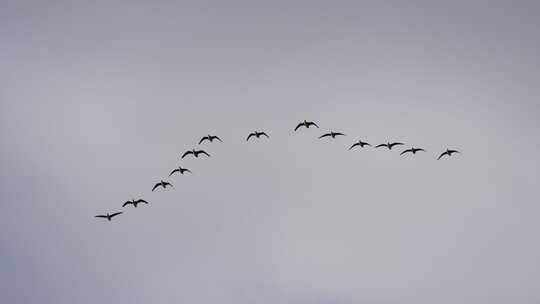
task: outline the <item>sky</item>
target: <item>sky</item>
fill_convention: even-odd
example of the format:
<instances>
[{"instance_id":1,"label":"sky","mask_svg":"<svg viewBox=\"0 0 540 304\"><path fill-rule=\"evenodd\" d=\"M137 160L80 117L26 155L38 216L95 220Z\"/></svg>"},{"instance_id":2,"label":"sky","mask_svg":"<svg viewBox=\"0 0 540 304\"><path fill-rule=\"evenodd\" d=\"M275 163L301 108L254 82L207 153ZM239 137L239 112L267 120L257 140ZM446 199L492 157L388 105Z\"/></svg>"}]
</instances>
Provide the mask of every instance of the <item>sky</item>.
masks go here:
<instances>
[{"instance_id":1,"label":"sky","mask_svg":"<svg viewBox=\"0 0 540 304\"><path fill-rule=\"evenodd\" d=\"M0 224L0 302L7 303L378 303L540 303L540 226L538 142L540 126L540 5L538 1L53 1L4 1L0 2L0 199L3 215ZM212 157L179 159L206 134L216 134L224 141L201 145ZM370 148L346 150L358 138L373 144L396 140L407 144L392 151ZM266 131L271 138L245 142L246 135L255 130ZM297 123L307 118L321 126L292 132ZM192 169L193 175L166 177L178 165ZM164 178L176 188L151 192L152 185ZM133 198L144 198L151 204L122 208L122 203ZM339 139L320 140L316 137L331 130L347 134ZM463 153L437 162L436 157L448 147ZM412 146L425 148L426 152L400 157L399 152ZM110 222L93 216L121 210L125 212Z\"/></svg>"}]
</instances>

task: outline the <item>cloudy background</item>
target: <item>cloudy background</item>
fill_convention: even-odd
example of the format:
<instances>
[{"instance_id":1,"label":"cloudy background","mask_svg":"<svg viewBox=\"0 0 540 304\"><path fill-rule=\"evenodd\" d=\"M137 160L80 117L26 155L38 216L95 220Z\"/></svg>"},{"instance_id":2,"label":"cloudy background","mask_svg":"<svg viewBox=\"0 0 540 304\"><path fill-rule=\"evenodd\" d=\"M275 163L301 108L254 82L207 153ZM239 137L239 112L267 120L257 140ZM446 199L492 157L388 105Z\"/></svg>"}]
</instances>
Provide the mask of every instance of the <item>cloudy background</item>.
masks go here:
<instances>
[{"instance_id":1,"label":"cloudy background","mask_svg":"<svg viewBox=\"0 0 540 304\"><path fill-rule=\"evenodd\" d=\"M540 303L540 218L539 191L540 5L537 1L402 1L385 2L287 1L192 1L0 1L0 197L2 214L0 224L0 303L474 303ZM399 151L364 149L347 151L349 144L360 138L374 144L395 140L424 148L429 152L400 158ZM180 160L179 155L208 133L219 135L224 142L203 145L213 157ZM118 211L125 200L142 197L152 204L128 209L111 223L93 218L95 214ZM152 186L180 164L195 173L171 178L176 189L151 193ZM322 128L291 132L298 120L315 120ZM245 135L254 130L266 130L272 138L245 143ZM348 137L323 141L315 138L327 130L343 131ZM463 150L463 154L438 162L435 158L448 147Z\"/></svg>"}]
</instances>

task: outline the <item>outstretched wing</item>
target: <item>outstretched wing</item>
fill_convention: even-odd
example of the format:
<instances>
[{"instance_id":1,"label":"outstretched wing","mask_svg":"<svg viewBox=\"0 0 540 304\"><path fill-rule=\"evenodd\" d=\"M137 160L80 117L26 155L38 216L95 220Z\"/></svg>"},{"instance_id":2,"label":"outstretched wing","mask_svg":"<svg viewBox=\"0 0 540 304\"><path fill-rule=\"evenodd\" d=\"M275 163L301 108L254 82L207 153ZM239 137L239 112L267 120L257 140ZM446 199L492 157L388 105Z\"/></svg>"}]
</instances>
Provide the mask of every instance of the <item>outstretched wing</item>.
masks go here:
<instances>
[{"instance_id":1,"label":"outstretched wing","mask_svg":"<svg viewBox=\"0 0 540 304\"><path fill-rule=\"evenodd\" d=\"M169 177L173 175L174 173L182 171L179 169L174 169L169 175Z\"/></svg>"},{"instance_id":2,"label":"outstretched wing","mask_svg":"<svg viewBox=\"0 0 540 304\"><path fill-rule=\"evenodd\" d=\"M411 149L407 149L403 151L399 154L402 155L408 152L413 152L413 150Z\"/></svg>"},{"instance_id":3,"label":"outstretched wing","mask_svg":"<svg viewBox=\"0 0 540 304\"><path fill-rule=\"evenodd\" d=\"M384 147L388 147L388 145L386 144L380 144L376 146L375 147L375 148Z\"/></svg>"},{"instance_id":4,"label":"outstretched wing","mask_svg":"<svg viewBox=\"0 0 540 304\"><path fill-rule=\"evenodd\" d=\"M348 149L350 150L356 146L361 145L359 143L355 143Z\"/></svg>"},{"instance_id":5,"label":"outstretched wing","mask_svg":"<svg viewBox=\"0 0 540 304\"><path fill-rule=\"evenodd\" d=\"M180 157L183 158L188 155L193 154L193 151L187 151Z\"/></svg>"},{"instance_id":6,"label":"outstretched wing","mask_svg":"<svg viewBox=\"0 0 540 304\"><path fill-rule=\"evenodd\" d=\"M268 134L265 133L265 132L261 132L258 134L266 136L268 138L269 138Z\"/></svg>"},{"instance_id":7,"label":"outstretched wing","mask_svg":"<svg viewBox=\"0 0 540 304\"><path fill-rule=\"evenodd\" d=\"M124 207L130 204L133 204L133 202L129 201L127 201L121 206Z\"/></svg>"},{"instance_id":8,"label":"outstretched wing","mask_svg":"<svg viewBox=\"0 0 540 304\"><path fill-rule=\"evenodd\" d=\"M185 168L182 168L181 173L184 174L182 173L187 172L192 173L189 169Z\"/></svg>"},{"instance_id":9,"label":"outstretched wing","mask_svg":"<svg viewBox=\"0 0 540 304\"><path fill-rule=\"evenodd\" d=\"M252 136L255 136L255 133L250 133L246 139L247 142Z\"/></svg>"},{"instance_id":10,"label":"outstretched wing","mask_svg":"<svg viewBox=\"0 0 540 304\"><path fill-rule=\"evenodd\" d=\"M366 142L362 142L363 145L371 146L372 145Z\"/></svg>"},{"instance_id":11,"label":"outstretched wing","mask_svg":"<svg viewBox=\"0 0 540 304\"><path fill-rule=\"evenodd\" d=\"M97 215L94 217L99 218L107 218L107 216L105 215Z\"/></svg>"},{"instance_id":12,"label":"outstretched wing","mask_svg":"<svg viewBox=\"0 0 540 304\"><path fill-rule=\"evenodd\" d=\"M403 143L399 142L393 142L395 143L391 143L389 146L389 148L391 148L397 145L405 145Z\"/></svg>"},{"instance_id":13,"label":"outstretched wing","mask_svg":"<svg viewBox=\"0 0 540 304\"><path fill-rule=\"evenodd\" d=\"M461 153L457 150L449 150L448 152L449 154L456 153Z\"/></svg>"},{"instance_id":14,"label":"outstretched wing","mask_svg":"<svg viewBox=\"0 0 540 304\"><path fill-rule=\"evenodd\" d=\"M425 153L425 149L421 148L417 148L416 151L424 151Z\"/></svg>"},{"instance_id":15,"label":"outstretched wing","mask_svg":"<svg viewBox=\"0 0 540 304\"><path fill-rule=\"evenodd\" d=\"M203 150L199 150L198 152L197 150L197 154L203 154L208 156L209 158L210 156L207 152Z\"/></svg>"},{"instance_id":16,"label":"outstretched wing","mask_svg":"<svg viewBox=\"0 0 540 304\"><path fill-rule=\"evenodd\" d=\"M148 202L142 199L140 199L136 201L137 204L140 203L150 204Z\"/></svg>"},{"instance_id":17,"label":"outstretched wing","mask_svg":"<svg viewBox=\"0 0 540 304\"><path fill-rule=\"evenodd\" d=\"M308 127L312 125L316 126L318 128L320 127L314 122L308 122L307 125Z\"/></svg>"},{"instance_id":18,"label":"outstretched wing","mask_svg":"<svg viewBox=\"0 0 540 304\"><path fill-rule=\"evenodd\" d=\"M333 134L335 135L333 136L345 136L345 134L339 132L337 132Z\"/></svg>"},{"instance_id":19,"label":"outstretched wing","mask_svg":"<svg viewBox=\"0 0 540 304\"><path fill-rule=\"evenodd\" d=\"M448 154L448 152L446 151L442 153L441 153L439 157L438 156L437 160L440 160L443 156Z\"/></svg>"},{"instance_id":20,"label":"outstretched wing","mask_svg":"<svg viewBox=\"0 0 540 304\"><path fill-rule=\"evenodd\" d=\"M214 136L211 138L219 140L221 143L222 141L218 136Z\"/></svg>"},{"instance_id":21,"label":"outstretched wing","mask_svg":"<svg viewBox=\"0 0 540 304\"><path fill-rule=\"evenodd\" d=\"M199 146L203 141L204 143L204 140L209 140L211 139L207 136L204 136L204 138L203 136L199 142Z\"/></svg>"},{"instance_id":22,"label":"outstretched wing","mask_svg":"<svg viewBox=\"0 0 540 304\"><path fill-rule=\"evenodd\" d=\"M294 131L297 131L298 127L299 129L300 127L305 125L305 123L301 122L303 123L299 123L295 128Z\"/></svg>"},{"instance_id":23,"label":"outstretched wing","mask_svg":"<svg viewBox=\"0 0 540 304\"><path fill-rule=\"evenodd\" d=\"M326 137L331 136L331 133L327 133L322 135L319 137L319 139L322 138Z\"/></svg>"},{"instance_id":24,"label":"outstretched wing","mask_svg":"<svg viewBox=\"0 0 540 304\"><path fill-rule=\"evenodd\" d=\"M152 192L158 187L162 184L160 183L159 183L155 184L156 185L152 188Z\"/></svg>"},{"instance_id":25,"label":"outstretched wing","mask_svg":"<svg viewBox=\"0 0 540 304\"><path fill-rule=\"evenodd\" d=\"M109 217L111 218L123 213L124 212L118 212L111 214Z\"/></svg>"},{"instance_id":26,"label":"outstretched wing","mask_svg":"<svg viewBox=\"0 0 540 304\"><path fill-rule=\"evenodd\" d=\"M165 188L167 187L165 186L170 186L174 188L174 187L171 183L167 182L165 182L163 186Z\"/></svg>"}]
</instances>

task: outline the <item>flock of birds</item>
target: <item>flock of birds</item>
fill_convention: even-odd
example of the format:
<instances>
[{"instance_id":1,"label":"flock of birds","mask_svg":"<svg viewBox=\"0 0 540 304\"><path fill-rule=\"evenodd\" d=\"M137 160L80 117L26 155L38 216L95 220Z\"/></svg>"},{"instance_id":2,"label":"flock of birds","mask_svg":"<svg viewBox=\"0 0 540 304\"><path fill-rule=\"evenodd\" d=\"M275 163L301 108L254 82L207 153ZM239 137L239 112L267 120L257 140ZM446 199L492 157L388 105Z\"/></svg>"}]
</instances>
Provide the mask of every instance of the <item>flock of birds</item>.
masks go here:
<instances>
[{"instance_id":1,"label":"flock of birds","mask_svg":"<svg viewBox=\"0 0 540 304\"><path fill-rule=\"evenodd\" d=\"M181 157L182 159L190 155L197 158L201 155L208 157L211 155L202 149L193 149L185 152ZM145 199L132 199L122 204L122 208L131 205L136 208L138 204L150 204ZM303 120L305 121L299 123L294 129L295 133L301 127L309 128L313 126L319 129L319 127L315 122ZM171 183L163 180L153 185L152 192L161 187L161 188L165 189L169 187L175 188ZM373 148L378 148L385 147L389 150L396 146L404 145L404 143L398 142L389 142L377 145ZM222 141L218 136L212 135L208 135L201 138L199 142L199 145L206 141L211 143L216 140L222 143ZM247 142L253 137L258 139L262 136L269 138L268 134L262 131L256 131L249 134L246 139ZM108 213L94 216L97 218L103 218L109 221L113 218L123 213L123 212ZM427 152L424 149L416 147L412 147L404 150L399 155L403 155L408 153L415 154L418 152ZM177 173L181 174L192 173L189 169L180 166L170 172L169 177ZM461 153L457 150L453 149L447 149L439 155L437 161L446 156L449 157L456 153ZM320 136L319 139L330 137L335 138L338 136L345 136L345 133L331 131ZM361 140L359 140L351 145L348 150L351 150L356 147L364 148L366 146L370 146L372 145Z\"/></svg>"}]
</instances>

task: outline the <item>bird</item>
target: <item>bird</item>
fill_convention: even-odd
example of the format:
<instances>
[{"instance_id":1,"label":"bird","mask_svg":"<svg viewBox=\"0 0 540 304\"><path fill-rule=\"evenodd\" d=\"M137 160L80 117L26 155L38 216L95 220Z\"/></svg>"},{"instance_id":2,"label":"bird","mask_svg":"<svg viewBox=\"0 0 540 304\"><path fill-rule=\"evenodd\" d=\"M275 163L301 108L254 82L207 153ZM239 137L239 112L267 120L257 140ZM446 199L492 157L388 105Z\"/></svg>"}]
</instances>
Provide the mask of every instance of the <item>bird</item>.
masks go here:
<instances>
[{"instance_id":1,"label":"bird","mask_svg":"<svg viewBox=\"0 0 540 304\"><path fill-rule=\"evenodd\" d=\"M160 182L156 183L152 189L152 192L158 187L160 186L164 188L165 190L167 186L175 187L171 184L171 183L163 181L162 179Z\"/></svg>"},{"instance_id":2,"label":"bird","mask_svg":"<svg viewBox=\"0 0 540 304\"><path fill-rule=\"evenodd\" d=\"M374 147L377 148L382 147L386 147L390 150L393 149L391 148L397 145L405 145L402 143L398 142L394 142L392 143L380 144Z\"/></svg>"},{"instance_id":3,"label":"bird","mask_svg":"<svg viewBox=\"0 0 540 304\"><path fill-rule=\"evenodd\" d=\"M456 150L447 149L447 150L440 154L440 156L436 159L439 160L445 155L451 156L454 153L462 153Z\"/></svg>"},{"instance_id":4,"label":"bird","mask_svg":"<svg viewBox=\"0 0 540 304\"><path fill-rule=\"evenodd\" d=\"M139 200L132 199L131 201L127 201L121 206L124 207L130 204L131 204L136 208L139 203L149 204L148 203L148 202L142 199L137 199Z\"/></svg>"},{"instance_id":5,"label":"bird","mask_svg":"<svg viewBox=\"0 0 540 304\"><path fill-rule=\"evenodd\" d=\"M310 121L303 120L305 121L299 123L295 128L294 131L298 131L296 130L303 126L307 128L311 127L309 126L314 126L318 128L320 127L314 122Z\"/></svg>"},{"instance_id":6,"label":"bird","mask_svg":"<svg viewBox=\"0 0 540 304\"><path fill-rule=\"evenodd\" d=\"M264 132L259 131L255 131L255 132L250 133L246 139L247 142L252 136L255 136L257 138L261 138L259 137L263 135L266 136L268 138L270 137Z\"/></svg>"},{"instance_id":7,"label":"bird","mask_svg":"<svg viewBox=\"0 0 540 304\"><path fill-rule=\"evenodd\" d=\"M335 138L337 136L345 136L345 134L339 132L335 132L331 131L332 132L326 133L324 134L319 137L319 139L330 136L333 138Z\"/></svg>"},{"instance_id":8,"label":"bird","mask_svg":"<svg viewBox=\"0 0 540 304\"><path fill-rule=\"evenodd\" d=\"M199 145L205 141L206 140L210 141L208 142L212 142L216 139L220 141L221 143L222 141L218 136L210 135L209 133L209 135L202 137L200 141L199 140Z\"/></svg>"},{"instance_id":9,"label":"bird","mask_svg":"<svg viewBox=\"0 0 540 304\"><path fill-rule=\"evenodd\" d=\"M412 154L416 154L416 152L420 151L424 151L425 153L425 150L421 148L416 148L412 147L409 149L407 149L401 152L400 155L402 155L406 153L411 152Z\"/></svg>"},{"instance_id":10,"label":"bird","mask_svg":"<svg viewBox=\"0 0 540 304\"><path fill-rule=\"evenodd\" d=\"M358 142L356 142L348 149L350 150L355 147L358 146L360 146L362 148L367 145L368 146L372 146L369 143L361 141L362 140L358 140Z\"/></svg>"},{"instance_id":11,"label":"bird","mask_svg":"<svg viewBox=\"0 0 540 304\"><path fill-rule=\"evenodd\" d=\"M184 174L186 172L192 173L189 169L180 167L179 167L175 169L169 174L169 177L173 175L174 173L179 172L180 174Z\"/></svg>"},{"instance_id":12,"label":"bird","mask_svg":"<svg viewBox=\"0 0 540 304\"><path fill-rule=\"evenodd\" d=\"M107 213L106 215L97 215L94 217L99 218L105 218L109 221L111 221L112 218L123 213L124 212L116 212L111 214Z\"/></svg>"},{"instance_id":13,"label":"bird","mask_svg":"<svg viewBox=\"0 0 540 304\"><path fill-rule=\"evenodd\" d=\"M199 150L193 149L194 150L189 150L184 153L181 157L182 158L186 157L186 156L191 154L195 157L198 158L199 154L203 154L209 157L211 156L207 153L207 152L203 150Z\"/></svg>"}]
</instances>

